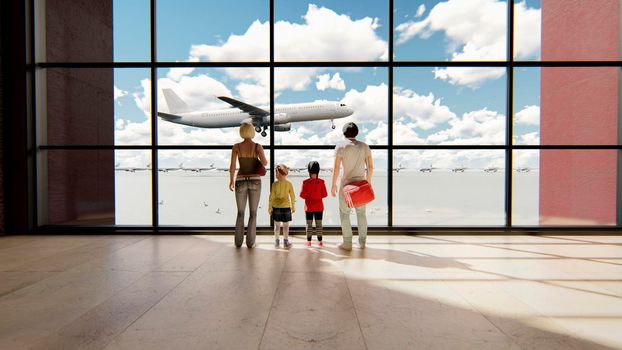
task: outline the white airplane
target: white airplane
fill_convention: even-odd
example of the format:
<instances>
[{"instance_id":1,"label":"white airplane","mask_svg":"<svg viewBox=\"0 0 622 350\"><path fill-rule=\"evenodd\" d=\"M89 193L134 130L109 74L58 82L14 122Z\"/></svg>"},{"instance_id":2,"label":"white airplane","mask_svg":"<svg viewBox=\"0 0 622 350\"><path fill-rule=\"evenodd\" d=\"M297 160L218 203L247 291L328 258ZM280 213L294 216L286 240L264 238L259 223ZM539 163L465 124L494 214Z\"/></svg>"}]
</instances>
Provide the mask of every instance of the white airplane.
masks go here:
<instances>
[{"instance_id":1,"label":"white airplane","mask_svg":"<svg viewBox=\"0 0 622 350\"><path fill-rule=\"evenodd\" d=\"M423 173L430 173L435 169L439 169L432 166L434 165L430 164L430 166L426 168L420 168L420 170L419 171Z\"/></svg>"},{"instance_id":2,"label":"white airplane","mask_svg":"<svg viewBox=\"0 0 622 350\"><path fill-rule=\"evenodd\" d=\"M401 164L403 163L399 163L396 168L395 166L393 169L393 172L394 170L397 174L400 170L407 169Z\"/></svg>"},{"instance_id":3,"label":"white airplane","mask_svg":"<svg viewBox=\"0 0 622 350\"><path fill-rule=\"evenodd\" d=\"M115 165L115 170L118 171L133 172L131 173L138 171L151 170L151 163L148 163L146 167L122 167L120 166L120 162L117 162Z\"/></svg>"},{"instance_id":4,"label":"white airplane","mask_svg":"<svg viewBox=\"0 0 622 350\"><path fill-rule=\"evenodd\" d=\"M455 173L461 172L460 173L466 172L464 171L468 168L466 168L464 166L453 168L450 170Z\"/></svg>"},{"instance_id":5,"label":"white airplane","mask_svg":"<svg viewBox=\"0 0 622 350\"><path fill-rule=\"evenodd\" d=\"M163 89L164 97L169 109L169 113L158 112L159 117L170 122L190 126L205 128L215 128L236 127L245 122L253 124L257 132L261 132L261 136L267 136L266 131L270 124L270 113L268 109L247 104L229 97L219 96L219 99L230 104L232 108L206 111L192 111L186 103L171 89ZM292 122L322 120L331 120L332 128L336 128L332 120L347 117L354 112L342 102L321 102L280 105L275 107L274 120L274 131L281 132L290 131Z\"/></svg>"}]
</instances>

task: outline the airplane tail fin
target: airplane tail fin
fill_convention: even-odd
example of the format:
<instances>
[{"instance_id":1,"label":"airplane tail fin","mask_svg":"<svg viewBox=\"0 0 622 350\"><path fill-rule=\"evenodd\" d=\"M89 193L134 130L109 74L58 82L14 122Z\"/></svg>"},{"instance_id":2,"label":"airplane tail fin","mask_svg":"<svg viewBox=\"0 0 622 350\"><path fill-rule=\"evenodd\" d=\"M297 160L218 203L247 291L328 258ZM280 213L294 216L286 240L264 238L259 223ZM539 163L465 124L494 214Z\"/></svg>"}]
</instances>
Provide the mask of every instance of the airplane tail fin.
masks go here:
<instances>
[{"instance_id":1,"label":"airplane tail fin","mask_svg":"<svg viewBox=\"0 0 622 350\"><path fill-rule=\"evenodd\" d=\"M191 110L187 104L171 89L166 88L162 90L169 109L169 113L173 114L190 112Z\"/></svg>"}]
</instances>

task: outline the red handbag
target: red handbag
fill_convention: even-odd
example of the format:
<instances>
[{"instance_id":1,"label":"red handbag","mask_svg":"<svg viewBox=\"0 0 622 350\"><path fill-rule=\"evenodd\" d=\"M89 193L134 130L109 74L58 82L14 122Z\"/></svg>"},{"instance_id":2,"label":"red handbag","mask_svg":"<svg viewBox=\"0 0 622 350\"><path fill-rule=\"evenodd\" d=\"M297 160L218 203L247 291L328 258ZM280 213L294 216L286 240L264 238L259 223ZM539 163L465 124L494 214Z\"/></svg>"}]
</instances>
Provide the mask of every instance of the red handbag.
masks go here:
<instances>
[{"instance_id":1,"label":"red handbag","mask_svg":"<svg viewBox=\"0 0 622 350\"><path fill-rule=\"evenodd\" d=\"M365 180L350 183L346 185L342 189L345 201L349 209L350 208L357 208L365 205L369 203L375 199L374 191L370 183Z\"/></svg>"}]
</instances>

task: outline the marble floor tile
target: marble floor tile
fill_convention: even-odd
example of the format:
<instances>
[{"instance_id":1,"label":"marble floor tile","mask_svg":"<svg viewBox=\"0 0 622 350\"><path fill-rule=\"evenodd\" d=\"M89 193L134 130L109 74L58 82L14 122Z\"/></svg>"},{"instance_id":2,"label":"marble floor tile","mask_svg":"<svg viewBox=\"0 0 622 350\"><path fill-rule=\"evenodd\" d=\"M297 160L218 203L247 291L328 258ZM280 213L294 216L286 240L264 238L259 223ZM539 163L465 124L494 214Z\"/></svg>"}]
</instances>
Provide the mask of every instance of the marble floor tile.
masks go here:
<instances>
[{"instance_id":1,"label":"marble floor tile","mask_svg":"<svg viewBox=\"0 0 622 350\"><path fill-rule=\"evenodd\" d=\"M101 238L93 237L89 243L63 251L54 254L37 260L28 262L14 268L19 271L64 271L97 259L106 258L114 251L127 247L148 238L143 236L133 237L112 237Z\"/></svg>"},{"instance_id":2,"label":"marble floor tile","mask_svg":"<svg viewBox=\"0 0 622 350\"><path fill-rule=\"evenodd\" d=\"M51 335L55 331L128 286L140 278L142 274L137 272L100 270L78 268L56 274L39 282L0 297L0 349L8 349L30 347L41 338Z\"/></svg>"},{"instance_id":3,"label":"marble floor tile","mask_svg":"<svg viewBox=\"0 0 622 350\"><path fill-rule=\"evenodd\" d=\"M287 253L282 252L227 248L222 253L209 259L162 300L119 336L109 348L130 349L242 349L257 348L260 342Z\"/></svg>"},{"instance_id":4,"label":"marble floor tile","mask_svg":"<svg viewBox=\"0 0 622 350\"><path fill-rule=\"evenodd\" d=\"M512 339L501 332L480 313L473 309L459 296L448 288L436 282L375 281L372 285L366 281L347 279L366 344L368 349L479 349L521 349Z\"/></svg>"},{"instance_id":5,"label":"marble floor tile","mask_svg":"<svg viewBox=\"0 0 622 350\"><path fill-rule=\"evenodd\" d=\"M57 272L38 271L28 272L0 272L0 281L2 282L0 285L0 298L5 295L17 290L21 289L30 285L36 283L57 273Z\"/></svg>"},{"instance_id":6,"label":"marble floor tile","mask_svg":"<svg viewBox=\"0 0 622 350\"><path fill-rule=\"evenodd\" d=\"M132 323L152 307L190 274L186 272L149 272L130 286L120 291L113 296L86 312L79 317L48 336L38 341L31 349L35 350L52 349L102 349Z\"/></svg>"},{"instance_id":7,"label":"marble floor tile","mask_svg":"<svg viewBox=\"0 0 622 350\"><path fill-rule=\"evenodd\" d=\"M622 338L620 331L622 328L622 316L607 318L594 318L578 316L579 317L559 318L553 318L562 330L566 330L574 337L580 339L592 339L598 342L603 347L608 347L611 349L622 349Z\"/></svg>"},{"instance_id":8,"label":"marble floor tile","mask_svg":"<svg viewBox=\"0 0 622 350\"><path fill-rule=\"evenodd\" d=\"M282 274L260 347L262 349L365 349L364 343L356 314L345 278L341 273L326 273L314 271L310 272L286 272Z\"/></svg>"},{"instance_id":9,"label":"marble floor tile","mask_svg":"<svg viewBox=\"0 0 622 350\"><path fill-rule=\"evenodd\" d=\"M70 250L74 248L90 244L94 241L101 239L97 237L81 236L75 237L61 236L59 237L49 237L33 241L27 244L15 246L9 248L3 249L0 255L0 271L16 271L20 266Z\"/></svg>"}]
</instances>

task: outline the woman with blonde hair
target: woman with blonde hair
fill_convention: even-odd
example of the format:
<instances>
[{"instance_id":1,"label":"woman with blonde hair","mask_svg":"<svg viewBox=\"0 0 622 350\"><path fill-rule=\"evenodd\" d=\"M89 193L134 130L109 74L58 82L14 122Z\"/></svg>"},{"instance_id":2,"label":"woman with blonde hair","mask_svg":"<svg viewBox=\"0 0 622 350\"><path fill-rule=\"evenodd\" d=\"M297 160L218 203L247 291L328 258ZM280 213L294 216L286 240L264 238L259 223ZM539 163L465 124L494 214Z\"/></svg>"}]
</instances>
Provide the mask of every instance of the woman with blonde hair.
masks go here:
<instances>
[{"instance_id":1,"label":"woman with blonde hair","mask_svg":"<svg viewBox=\"0 0 622 350\"><path fill-rule=\"evenodd\" d=\"M255 129L253 125L248 123L241 124L239 132L243 141L233 145L229 170L230 177L229 188L231 191L235 191L235 195L237 207L237 214L234 243L237 248L241 247L244 240L244 220L246 204L248 201L249 209L249 217L246 235L246 244L248 248L252 248L255 244L256 232L256 220L257 212L261 191L261 182L260 163L264 167L268 164L263 147L259 144L252 141L255 134ZM236 163L239 163L239 168L236 175Z\"/></svg>"}]
</instances>

